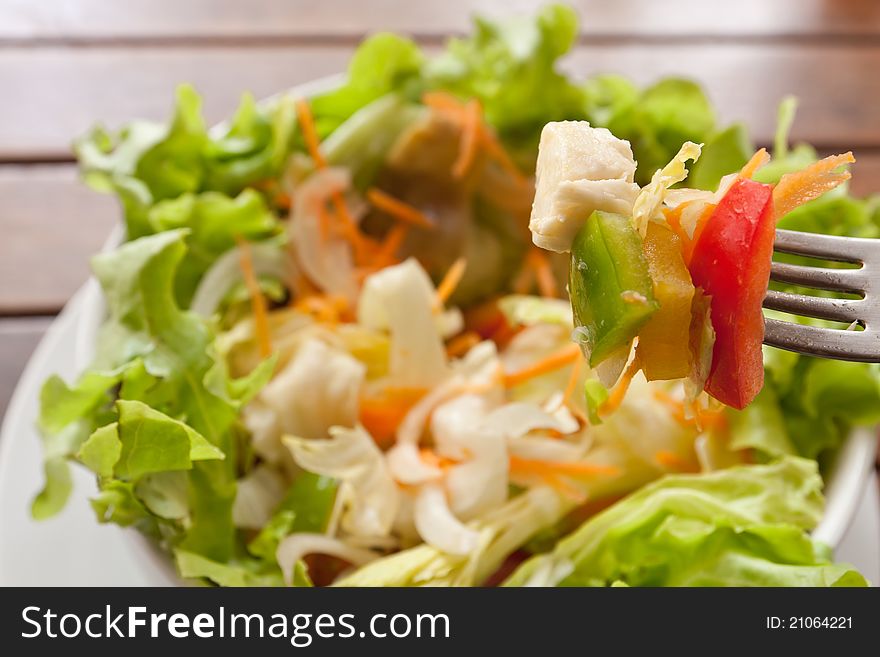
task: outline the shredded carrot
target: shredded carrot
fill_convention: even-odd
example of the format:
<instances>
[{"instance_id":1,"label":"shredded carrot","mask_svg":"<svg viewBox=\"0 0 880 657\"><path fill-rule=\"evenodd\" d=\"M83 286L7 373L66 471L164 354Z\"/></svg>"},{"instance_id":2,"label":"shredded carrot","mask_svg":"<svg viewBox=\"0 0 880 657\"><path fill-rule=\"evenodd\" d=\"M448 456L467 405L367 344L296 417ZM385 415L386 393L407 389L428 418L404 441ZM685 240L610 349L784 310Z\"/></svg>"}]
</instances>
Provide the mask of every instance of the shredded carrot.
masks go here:
<instances>
[{"instance_id":1,"label":"shredded carrot","mask_svg":"<svg viewBox=\"0 0 880 657\"><path fill-rule=\"evenodd\" d=\"M322 169L327 168L327 162L320 148L320 144L315 126L314 120L308 101L299 98L296 102L296 112L308 152L317 168ZM343 233L353 246L356 260L363 261L365 257L366 243L358 228L357 223L351 214L341 192L337 192L332 195L331 200L335 211L338 217L343 223Z\"/></svg>"},{"instance_id":2,"label":"shredded carrot","mask_svg":"<svg viewBox=\"0 0 880 657\"><path fill-rule=\"evenodd\" d=\"M483 129L481 136L481 144L492 159L520 186L527 186L531 184L516 165L509 154L493 132L489 129Z\"/></svg>"},{"instance_id":3,"label":"shredded carrot","mask_svg":"<svg viewBox=\"0 0 880 657\"><path fill-rule=\"evenodd\" d=\"M600 416L606 416L614 412L621 404L628 390L632 381L641 368L641 363L637 351L636 354L624 371L619 380L611 391L608 397L601 405L598 410Z\"/></svg>"},{"instance_id":4,"label":"shredded carrot","mask_svg":"<svg viewBox=\"0 0 880 657\"><path fill-rule=\"evenodd\" d=\"M421 100L426 106L444 115L462 127L462 144L457 161L453 167L454 176L461 179L466 173L475 157L477 147L482 147L493 161L519 185L526 186L531 184L516 165L495 134L482 120L482 112L478 102L473 100L465 104L449 93L433 91L424 93Z\"/></svg>"},{"instance_id":5,"label":"shredded carrot","mask_svg":"<svg viewBox=\"0 0 880 657\"><path fill-rule=\"evenodd\" d=\"M436 313L442 310L443 306L449 299L462 279L467 266L466 258L460 257L450 266L437 288L433 308Z\"/></svg>"},{"instance_id":6,"label":"shredded carrot","mask_svg":"<svg viewBox=\"0 0 880 657\"><path fill-rule=\"evenodd\" d=\"M426 215L418 209L411 205L392 196L377 188L373 187L367 191L367 198L373 206L399 220L420 227L430 229L436 229L436 224Z\"/></svg>"},{"instance_id":7,"label":"shredded carrot","mask_svg":"<svg viewBox=\"0 0 880 657\"><path fill-rule=\"evenodd\" d=\"M381 268L392 265L396 263L396 255L404 241L411 227L407 224L397 224L390 229L383 240L380 244L373 260L374 267Z\"/></svg>"},{"instance_id":8,"label":"shredded carrot","mask_svg":"<svg viewBox=\"0 0 880 657\"><path fill-rule=\"evenodd\" d=\"M327 167L327 163L323 154L320 150L320 144L311 109L308 103L305 99L298 99L295 104L297 117L308 152L317 168L322 169Z\"/></svg>"},{"instance_id":9,"label":"shredded carrot","mask_svg":"<svg viewBox=\"0 0 880 657\"><path fill-rule=\"evenodd\" d=\"M579 477L598 475L615 475L619 473L619 469L615 466L595 464L583 461L550 461L535 459L528 459L510 455L510 472L519 472L525 474L533 474L539 476L545 475Z\"/></svg>"},{"instance_id":10,"label":"shredded carrot","mask_svg":"<svg viewBox=\"0 0 880 657\"><path fill-rule=\"evenodd\" d=\"M583 504L587 501L588 497L585 492L568 483L562 478L556 475L550 474L544 474L541 478L542 481L565 497L579 505Z\"/></svg>"},{"instance_id":11,"label":"shredded carrot","mask_svg":"<svg viewBox=\"0 0 880 657\"><path fill-rule=\"evenodd\" d=\"M761 148L753 154L753 155L740 171L739 176L743 178L752 178L757 171L768 163L770 159L770 157L765 148Z\"/></svg>"},{"instance_id":12,"label":"shredded carrot","mask_svg":"<svg viewBox=\"0 0 880 657\"><path fill-rule=\"evenodd\" d=\"M390 387L384 389L379 396L361 396L359 407L359 421L373 438L379 446L387 446L394 442L397 428L411 408L428 392L422 388L400 387Z\"/></svg>"},{"instance_id":13,"label":"shredded carrot","mask_svg":"<svg viewBox=\"0 0 880 657\"><path fill-rule=\"evenodd\" d=\"M268 313L266 300L262 293L254 268L250 246L243 238L237 237L236 240L238 244L240 256L240 265L250 298L254 320L255 333L261 358L266 358L272 354L272 348L268 320Z\"/></svg>"},{"instance_id":14,"label":"shredded carrot","mask_svg":"<svg viewBox=\"0 0 880 657\"><path fill-rule=\"evenodd\" d=\"M583 358L575 360L561 401L563 406L569 406L569 402L577 386L581 373L583 362Z\"/></svg>"},{"instance_id":15,"label":"shredded carrot","mask_svg":"<svg viewBox=\"0 0 880 657\"><path fill-rule=\"evenodd\" d=\"M280 189L279 181L271 178L267 178L253 183L252 187L268 195L271 202L281 209L288 210L292 205L292 199L290 195Z\"/></svg>"},{"instance_id":16,"label":"shredded carrot","mask_svg":"<svg viewBox=\"0 0 880 657\"><path fill-rule=\"evenodd\" d=\"M696 462L682 457L670 451L664 450L660 450L655 453L654 457L658 464L665 468L672 469L683 472L698 472L700 468Z\"/></svg>"},{"instance_id":17,"label":"shredded carrot","mask_svg":"<svg viewBox=\"0 0 880 657\"><path fill-rule=\"evenodd\" d=\"M356 221L350 212L342 192L336 192L330 198L337 216L342 222L343 233L353 246L356 260L361 262L366 259L367 243L359 229Z\"/></svg>"},{"instance_id":18,"label":"shredded carrot","mask_svg":"<svg viewBox=\"0 0 880 657\"><path fill-rule=\"evenodd\" d=\"M543 359L525 368L513 373L505 373L504 378L504 384L508 389L538 376L550 373L574 362L582 357L581 350L577 344L569 344Z\"/></svg>"},{"instance_id":19,"label":"shredded carrot","mask_svg":"<svg viewBox=\"0 0 880 657\"><path fill-rule=\"evenodd\" d=\"M481 110L479 102L472 99L467 104L462 125L462 129L458 156L452 167L453 177L460 179L466 175L475 160L480 139L481 125Z\"/></svg>"},{"instance_id":20,"label":"shredded carrot","mask_svg":"<svg viewBox=\"0 0 880 657\"><path fill-rule=\"evenodd\" d=\"M461 356L467 353L473 347L481 342L481 336L473 331L467 331L450 340L446 346L446 353L448 357L453 358Z\"/></svg>"},{"instance_id":21,"label":"shredded carrot","mask_svg":"<svg viewBox=\"0 0 880 657\"><path fill-rule=\"evenodd\" d=\"M852 152L827 157L812 164L800 171L790 173L783 175L773 190L773 202L775 216L777 220L801 205L816 198L847 180L851 178L851 173L847 170L836 172L834 171L845 164L856 162Z\"/></svg>"},{"instance_id":22,"label":"shredded carrot","mask_svg":"<svg viewBox=\"0 0 880 657\"><path fill-rule=\"evenodd\" d=\"M454 95L441 91L431 91L423 93L422 98L423 104L430 108L440 112L445 113L456 118L461 119L464 107L462 103Z\"/></svg>"},{"instance_id":23,"label":"shredded carrot","mask_svg":"<svg viewBox=\"0 0 880 657\"><path fill-rule=\"evenodd\" d=\"M439 455L433 450L425 448L419 449L419 455L422 461L429 465L444 471L457 464L457 462L451 459Z\"/></svg>"}]
</instances>

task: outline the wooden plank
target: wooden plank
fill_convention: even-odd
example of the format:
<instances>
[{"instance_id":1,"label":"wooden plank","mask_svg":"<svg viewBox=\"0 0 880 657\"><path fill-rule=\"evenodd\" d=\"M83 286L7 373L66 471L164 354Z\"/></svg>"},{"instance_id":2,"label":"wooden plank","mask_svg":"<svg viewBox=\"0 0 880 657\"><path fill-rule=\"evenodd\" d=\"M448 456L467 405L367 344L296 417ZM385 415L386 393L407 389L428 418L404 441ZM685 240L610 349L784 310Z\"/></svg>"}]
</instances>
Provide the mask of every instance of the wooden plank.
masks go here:
<instances>
[{"instance_id":1,"label":"wooden plank","mask_svg":"<svg viewBox=\"0 0 880 657\"><path fill-rule=\"evenodd\" d=\"M100 118L113 127L133 117L160 118L168 116L174 86L181 81L192 81L204 95L208 120L216 121L232 111L242 90L249 89L259 97L344 69L353 48L347 46L304 46L240 47L88 48L0 49L0 78L16 102L0 103L0 161L69 158L69 142ZM880 104L880 76L864 74L868 71L880 70L880 46L826 44L623 44L579 47L562 65L580 76L605 71L621 73L645 84L665 75L679 74L704 83L724 120L746 120L759 142L772 139L777 104L782 96L792 92L802 99L793 137L828 146L880 146L880 123L876 119L876 109Z\"/></svg>"},{"instance_id":2,"label":"wooden plank","mask_svg":"<svg viewBox=\"0 0 880 657\"><path fill-rule=\"evenodd\" d=\"M0 233L4 236L0 243L0 315L56 313L89 275L88 258L100 249L118 215L115 199L93 192L78 181L74 165L44 166L0 166Z\"/></svg>"},{"instance_id":3,"label":"wooden plank","mask_svg":"<svg viewBox=\"0 0 880 657\"><path fill-rule=\"evenodd\" d=\"M391 30L429 36L468 31L472 13L496 16L535 12L544 3L533 0L414 0L373 0L366 2L335 0L280 2L276 0L187 0L128 0L114 3L103 0L6 0L0 4L0 39L11 40L32 39L78 41L117 39L311 39L317 35L354 38L375 30ZM723 16L720 20L718 4L701 0L619 0L601 3L589 0L571 2L580 12L583 33L587 36L631 35L644 37L709 36L739 36L760 37L832 35L880 35L880 7L875 0L853 0L831 2L823 0L741 0L723 5Z\"/></svg>"},{"instance_id":4,"label":"wooden plank","mask_svg":"<svg viewBox=\"0 0 880 657\"><path fill-rule=\"evenodd\" d=\"M0 419L2 419L12 394L20 376L29 358L53 319L46 317L33 318L0 319Z\"/></svg>"}]
</instances>

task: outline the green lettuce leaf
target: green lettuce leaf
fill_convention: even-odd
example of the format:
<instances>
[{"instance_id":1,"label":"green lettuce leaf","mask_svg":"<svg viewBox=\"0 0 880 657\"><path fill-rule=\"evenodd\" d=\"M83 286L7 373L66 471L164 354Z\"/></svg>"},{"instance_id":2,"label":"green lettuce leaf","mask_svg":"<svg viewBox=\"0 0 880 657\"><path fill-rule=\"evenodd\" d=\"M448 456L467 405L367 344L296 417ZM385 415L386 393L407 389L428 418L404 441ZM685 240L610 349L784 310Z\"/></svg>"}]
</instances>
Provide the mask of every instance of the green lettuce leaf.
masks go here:
<instances>
[{"instance_id":1,"label":"green lettuce leaf","mask_svg":"<svg viewBox=\"0 0 880 657\"><path fill-rule=\"evenodd\" d=\"M217 136L210 136L201 113L201 99L190 85L178 87L174 115L167 124L135 120L114 135L99 127L75 142L75 149L84 178L94 189L118 194L125 211L127 238L134 239L167 229L168 221L175 227L192 227L194 236L200 233L199 225L187 223L188 218L199 224L205 222L214 239L211 243L215 249L220 226L234 221L235 226L223 225L224 232L236 230L246 238L258 238L275 225L264 225L272 218L264 207L254 208L256 192L251 190L245 199L235 198L250 185L278 178L283 172L295 141L296 116L291 99L283 97L259 107L248 93L244 95L238 111L228 127ZM215 192L196 208L191 207L203 192Z\"/></svg>"},{"instance_id":2,"label":"green lettuce leaf","mask_svg":"<svg viewBox=\"0 0 880 657\"><path fill-rule=\"evenodd\" d=\"M599 126L606 126L616 114L628 110L636 103L640 92L637 86L633 82L622 76L614 74L599 74L588 79L583 86L584 100L588 120L593 124Z\"/></svg>"},{"instance_id":3,"label":"green lettuce leaf","mask_svg":"<svg viewBox=\"0 0 880 657\"><path fill-rule=\"evenodd\" d=\"M731 450L754 449L765 458L774 458L786 455L794 455L796 451L789 437L784 416L780 407L778 398L772 385L767 385L749 406L740 411L728 408L730 437L729 446Z\"/></svg>"},{"instance_id":4,"label":"green lettuce leaf","mask_svg":"<svg viewBox=\"0 0 880 657\"><path fill-rule=\"evenodd\" d=\"M282 96L263 107L258 106L251 94L244 93L238 110L226 129L218 138L209 138L203 149L205 171L202 188L234 196L250 184L275 178L283 172L287 158L293 147L297 119L293 99L287 96Z\"/></svg>"},{"instance_id":5,"label":"green lettuce leaf","mask_svg":"<svg viewBox=\"0 0 880 657\"><path fill-rule=\"evenodd\" d=\"M267 206L263 197L253 189L246 189L234 198L215 192L206 192L199 194L184 194L176 198L162 201L152 206L146 215L153 233L186 228L187 256L181 263L176 276L175 285L176 298L182 307L188 307L200 279L215 261L223 254L235 246L237 237L253 242L268 239L279 233L280 227L277 217Z\"/></svg>"},{"instance_id":6,"label":"green lettuce leaf","mask_svg":"<svg viewBox=\"0 0 880 657\"><path fill-rule=\"evenodd\" d=\"M77 455L102 478L101 492L93 505L102 518L115 522L163 527L183 549L223 563L243 548L232 521L239 446L243 439L237 418L240 405L254 396L270 375L275 361L269 360L244 379L232 380L220 358L214 352L214 334L205 320L179 307L173 291L176 272L187 251L185 230L170 230L133 241L93 259L93 268L107 298L108 317L102 328L94 371L85 373L78 384L68 388L55 379L48 384L42 423L53 430L81 411L83 416L57 433L47 433L46 468L52 475L46 490L35 503L34 514L42 517L60 509L67 489L66 460ZM162 475L183 470L186 474L186 500L180 500L180 478ZM118 390L119 400L110 406L111 390Z\"/></svg>"},{"instance_id":7,"label":"green lettuce leaf","mask_svg":"<svg viewBox=\"0 0 880 657\"><path fill-rule=\"evenodd\" d=\"M805 586L866 585L866 581L851 568L830 563L826 548L813 542L806 532L817 524L822 512L821 479L815 462L789 456L769 465L742 466L707 474L668 476L643 488L585 522L579 529L559 542L551 552L528 560L514 572L505 585L545 584L605 586L617 583L633 586Z\"/></svg>"},{"instance_id":8,"label":"green lettuce leaf","mask_svg":"<svg viewBox=\"0 0 880 657\"><path fill-rule=\"evenodd\" d=\"M254 538L248 543L247 548L252 555L274 562L276 550L280 541L288 535L296 532L317 533L325 532L331 517L338 490L338 481L303 470L295 479L269 521Z\"/></svg>"},{"instance_id":9,"label":"green lettuce leaf","mask_svg":"<svg viewBox=\"0 0 880 657\"><path fill-rule=\"evenodd\" d=\"M642 91L630 104L622 107L611 117L605 127L618 137L630 141L638 166L635 180L641 185L647 184L656 170L667 164L687 140L697 143L708 141L715 131L716 119L714 110L700 86L691 81L677 78L666 78Z\"/></svg>"},{"instance_id":10,"label":"green lettuce leaf","mask_svg":"<svg viewBox=\"0 0 880 657\"><path fill-rule=\"evenodd\" d=\"M686 184L695 188L713 191L717 189L720 182L724 176L739 170L746 164L755 150L745 126L741 124L734 124L712 136L703 147L699 160L692 165Z\"/></svg>"},{"instance_id":11,"label":"green lettuce leaf","mask_svg":"<svg viewBox=\"0 0 880 657\"><path fill-rule=\"evenodd\" d=\"M175 563L182 578L189 579L205 579L219 586L234 587L275 587L285 585L280 570L266 570L263 564L252 560L223 563L209 559L199 554L180 549L174 550ZM304 570L301 566L298 570L299 577L294 579L294 586L311 586Z\"/></svg>"},{"instance_id":12,"label":"green lettuce leaf","mask_svg":"<svg viewBox=\"0 0 880 657\"><path fill-rule=\"evenodd\" d=\"M139 499L134 492L134 485L130 482L125 482L118 480L108 480L101 483L99 493L90 502L99 522L104 523L112 523L125 527L135 527L151 536L159 536L158 523Z\"/></svg>"},{"instance_id":13,"label":"green lettuce leaf","mask_svg":"<svg viewBox=\"0 0 880 657\"><path fill-rule=\"evenodd\" d=\"M337 89L315 96L310 103L320 137L327 136L363 107L393 91L402 90L419 76L424 62L424 57L417 45L409 39L391 33L379 33L369 37L358 47L349 65L346 82Z\"/></svg>"},{"instance_id":14,"label":"green lettuce leaf","mask_svg":"<svg viewBox=\"0 0 880 657\"><path fill-rule=\"evenodd\" d=\"M105 477L115 476L127 480L136 480L147 474L190 469L194 461L220 459L225 457L223 453L185 423L173 419L138 401L119 400L117 404L119 421L96 430L80 449L78 455L83 462L100 476Z\"/></svg>"},{"instance_id":15,"label":"green lettuce leaf","mask_svg":"<svg viewBox=\"0 0 880 657\"><path fill-rule=\"evenodd\" d=\"M530 151L534 149L541 129L549 121L584 118L583 91L555 68L557 59L570 50L577 36L578 22L575 10L565 5L550 5L541 9L535 18L517 17L501 22L494 22L476 17L474 34L467 38L452 39L447 44L446 50L425 65L425 76L428 87L443 89L466 98L476 98L481 102L486 118L499 132L503 138L526 145Z\"/></svg>"}]
</instances>

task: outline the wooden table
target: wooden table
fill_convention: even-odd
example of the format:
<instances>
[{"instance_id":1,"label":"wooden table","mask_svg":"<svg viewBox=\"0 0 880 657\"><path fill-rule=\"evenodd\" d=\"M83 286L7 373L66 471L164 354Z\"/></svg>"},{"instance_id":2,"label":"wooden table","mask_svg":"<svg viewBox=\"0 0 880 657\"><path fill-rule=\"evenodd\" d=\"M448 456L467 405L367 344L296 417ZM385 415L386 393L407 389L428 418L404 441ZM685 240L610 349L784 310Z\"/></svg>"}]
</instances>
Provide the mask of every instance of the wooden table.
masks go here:
<instances>
[{"instance_id":1,"label":"wooden table","mask_svg":"<svg viewBox=\"0 0 880 657\"><path fill-rule=\"evenodd\" d=\"M209 121L229 115L243 89L263 96L315 77L342 70L355 45L367 33L385 28L413 35L429 49L436 49L447 35L464 32L473 11L491 14L531 11L540 3L514 0L179 0L0 0L0 416L24 363L51 320L87 275L87 257L98 249L119 214L114 200L91 192L78 182L69 143L98 119L113 127L132 117L165 118L170 108L174 85L189 80L202 92ZM771 140L777 103L788 92L802 99L793 137L815 143L822 151L853 150L858 158L853 185L858 193L880 192L880 2L873 0L739 0L729 3L700 0L617 0L610 2L580 0L583 36L564 66L585 75L597 71L620 72L645 84L665 74L683 74L704 83L725 120L744 119L762 144Z\"/></svg>"}]
</instances>

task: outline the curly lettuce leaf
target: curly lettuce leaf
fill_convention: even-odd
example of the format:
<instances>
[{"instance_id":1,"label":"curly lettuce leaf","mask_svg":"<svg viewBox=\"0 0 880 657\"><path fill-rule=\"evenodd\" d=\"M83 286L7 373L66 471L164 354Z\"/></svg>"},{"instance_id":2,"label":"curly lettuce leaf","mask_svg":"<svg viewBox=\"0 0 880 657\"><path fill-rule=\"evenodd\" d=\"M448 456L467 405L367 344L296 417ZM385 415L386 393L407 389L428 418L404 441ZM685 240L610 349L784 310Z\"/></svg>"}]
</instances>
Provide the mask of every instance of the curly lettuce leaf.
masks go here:
<instances>
[{"instance_id":1,"label":"curly lettuce leaf","mask_svg":"<svg viewBox=\"0 0 880 657\"><path fill-rule=\"evenodd\" d=\"M304 471L295 479L269 521L247 545L247 549L252 555L274 562L278 544L285 537L295 532L322 533L326 530L332 514L338 490L338 482L331 478Z\"/></svg>"},{"instance_id":2,"label":"curly lettuce leaf","mask_svg":"<svg viewBox=\"0 0 880 657\"><path fill-rule=\"evenodd\" d=\"M380 33L371 36L361 43L350 62L345 83L334 90L315 96L310 102L320 136L325 137L335 130L360 109L390 92L404 90L408 84L417 80L424 63L424 56L419 48L412 40L390 33Z\"/></svg>"},{"instance_id":3,"label":"curly lettuce leaf","mask_svg":"<svg viewBox=\"0 0 880 657\"><path fill-rule=\"evenodd\" d=\"M638 165L636 180L641 186L649 182L654 172L672 159L684 142L691 141L698 143L707 142L715 131L716 121L715 112L701 87L693 81L676 78L666 78L642 91L630 104L622 107L610 118L605 126L618 137L630 141Z\"/></svg>"},{"instance_id":4,"label":"curly lettuce leaf","mask_svg":"<svg viewBox=\"0 0 880 657\"><path fill-rule=\"evenodd\" d=\"M181 85L177 90L175 110L170 122L133 121L114 134L99 126L77 141L74 146L83 176L88 184L99 191L117 193L123 205L128 239L135 239L161 230L151 212L155 204L185 195L196 195L202 192L215 192L233 197L249 186L278 177L283 171L294 144L296 118L291 99L284 98L260 107L248 93L244 95L239 110L227 128L214 137L207 129L201 110L201 98L190 85Z\"/></svg>"},{"instance_id":5,"label":"curly lettuce leaf","mask_svg":"<svg viewBox=\"0 0 880 657\"><path fill-rule=\"evenodd\" d=\"M587 521L572 534L560 541L552 552L529 559L505 582L508 586L528 584L605 586L620 583L632 586L800 586L867 585L864 579L849 567L829 563L826 547L814 543L806 532L817 524L822 512L821 479L815 462L790 456L769 465L742 466L707 474L668 476L645 487Z\"/></svg>"},{"instance_id":6,"label":"curly lettuce leaf","mask_svg":"<svg viewBox=\"0 0 880 657\"><path fill-rule=\"evenodd\" d=\"M75 386L64 386L55 379L48 384L42 417L47 439L46 463L58 482L35 503L35 515L46 516L64 506L59 500L67 485L61 466L79 451L83 461L101 476L101 492L94 505L97 513L111 515L107 519L128 524L157 517L149 509L162 494L162 486L176 485L172 479L156 477L147 488L137 482L146 475L186 470L187 517L170 528L182 548L224 563L240 548L232 517L240 429L236 420L240 404L266 382L271 364L260 368L246 380L231 380L214 352L214 335L208 324L198 316L179 307L172 291L178 266L186 253L186 230L171 230L135 240L93 259L93 267L107 299L108 318L101 328L96 365ZM115 389L120 399L113 407L109 403ZM179 494L169 489L167 499Z\"/></svg>"},{"instance_id":7,"label":"curly lettuce leaf","mask_svg":"<svg viewBox=\"0 0 880 657\"><path fill-rule=\"evenodd\" d=\"M79 450L78 455L83 462L100 476L135 480L152 473L191 469L194 461L220 459L225 458L224 454L198 433L184 423L169 417L140 402L120 400L116 403L120 420L95 431Z\"/></svg>"},{"instance_id":8,"label":"curly lettuce leaf","mask_svg":"<svg viewBox=\"0 0 880 657\"><path fill-rule=\"evenodd\" d=\"M146 214L152 234L177 229L187 229L187 257L182 260L175 279L175 292L179 305L188 307L198 284L205 272L225 253L236 245L236 238L242 238L251 241L259 241L268 239L279 233L280 225L276 216L268 207L262 195L252 189L246 189L234 198L217 192L206 192L199 194L184 194L174 199L164 200L152 206Z\"/></svg>"},{"instance_id":9,"label":"curly lettuce leaf","mask_svg":"<svg viewBox=\"0 0 880 657\"><path fill-rule=\"evenodd\" d=\"M717 189L722 178L726 175L740 170L748 161L755 150L745 126L737 123L730 126L711 136L703 147L700 159L692 165L687 182L688 186L700 189L713 191Z\"/></svg>"},{"instance_id":10,"label":"curly lettuce leaf","mask_svg":"<svg viewBox=\"0 0 880 657\"><path fill-rule=\"evenodd\" d=\"M728 409L730 438L728 444L731 450L751 449L756 451L765 458L770 459L786 455L795 455L796 451L789 436L784 417L775 391L772 386L765 386L752 403L743 410Z\"/></svg>"},{"instance_id":11,"label":"curly lettuce leaf","mask_svg":"<svg viewBox=\"0 0 880 657\"><path fill-rule=\"evenodd\" d=\"M575 10L565 5L549 5L541 10L534 19L522 17L496 22L476 17L474 34L470 37L453 39L448 42L446 50L425 65L425 76L428 87L444 89L463 97L479 99L488 121L498 130L502 137L526 143L531 149L536 145L539 132L545 123L556 120L584 118L583 91L556 69L556 60L570 50L577 36L578 22Z\"/></svg>"},{"instance_id":12,"label":"curly lettuce leaf","mask_svg":"<svg viewBox=\"0 0 880 657\"><path fill-rule=\"evenodd\" d=\"M182 578L189 579L201 579L220 586L233 587L276 587L284 585L280 569L267 568L265 563L253 560L240 560L223 563L209 559L199 554L176 548L174 552L175 563ZM311 586L305 567L301 562L295 570L293 586Z\"/></svg>"}]
</instances>

